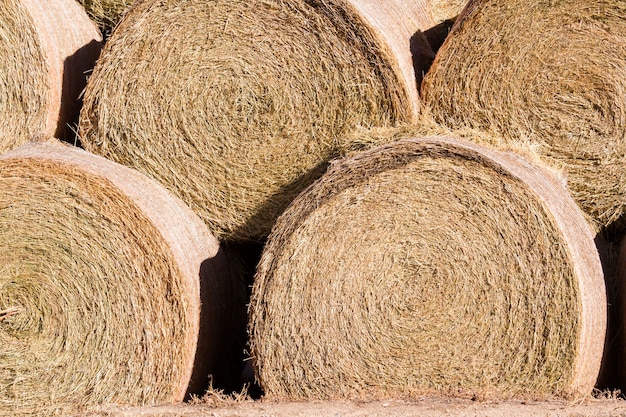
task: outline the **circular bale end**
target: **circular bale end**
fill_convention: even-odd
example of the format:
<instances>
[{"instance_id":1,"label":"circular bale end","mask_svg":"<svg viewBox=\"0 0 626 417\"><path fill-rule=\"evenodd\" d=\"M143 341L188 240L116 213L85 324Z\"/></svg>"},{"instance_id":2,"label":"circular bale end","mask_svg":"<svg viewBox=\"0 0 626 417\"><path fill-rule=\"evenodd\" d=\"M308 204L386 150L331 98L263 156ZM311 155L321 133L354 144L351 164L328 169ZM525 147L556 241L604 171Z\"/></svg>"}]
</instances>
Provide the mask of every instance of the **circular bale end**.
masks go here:
<instances>
[{"instance_id":1,"label":"circular bale end","mask_svg":"<svg viewBox=\"0 0 626 417\"><path fill-rule=\"evenodd\" d=\"M309 399L342 399L405 398L434 393L483 398L582 396L590 394L599 372L606 327L606 302L602 269L591 229L561 183L517 155L497 152L447 136L400 140L334 163L327 173L299 196L278 220L267 241L257 270L250 307L250 339L258 379L268 398Z\"/></svg>"},{"instance_id":2,"label":"circular bale end","mask_svg":"<svg viewBox=\"0 0 626 417\"><path fill-rule=\"evenodd\" d=\"M623 17L626 12L626 2L605 0L589 3L570 0L547 3L543 1L477 0L470 3L464 10L438 54L422 85L423 101L437 121L452 128L471 127L490 132L505 142L523 141L535 143L545 161L566 173L569 189L581 208L593 218L597 231L618 221L624 226L626 183L626 112L623 107L626 96L626 21Z\"/></svg>"},{"instance_id":3,"label":"circular bale end","mask_svg":"<svg viewBox=\"0 0 626 417\"><path fill-rule=\"evenodd\" d=\"M32 143L0 156L0 414L51 415L62 410L69 412L104 403L139 405L178 402L191 393L206 387L208 375L223 370L232 317L230 309L236 301L225 262L217 241L194 213L160 186L137 172L81 150L57 143Z\"/></svg>"},{"instance_id":4,"label":"circular bale end","mask_svg":"<svg viewBox=\"0 0 626 417\"><path fill-rule=\"evenodd\" d=\"M87 87L80 122L80 139L86 149L139 170L161 182L199 214L219 240L237 241L264 240L275 220L293 198L324 171L328 160L341 154L344 134L358 126L391 126L416 119L418 106L415 79L410 62L409 37L420 28L408 29L420 20L421 7L402 8L391 1L382 7L376 2L277 0L264 1L188 0L173 2L146 0L133 4L109 39ZM403 57L396 57L392 44L397 37L403 38ZM394 28L393 33L385 34L383 26ZM423 47L429 49L426 39L420 37Z\"/></svg>"},{"instance_id":5,"label":"circular bale end","mask_svg":"<svg viewBox=\"0 0 626 417\"><path fill-rule=\"evenodd\" d=\"M86 84L86 71L92 69L100 51L100 34L83 10L74 0L58 0L43 2L36 0L6 0L0 6L0 36L3 40L0 44L0 130L0 153L23 144L38 134L69 139L74 136L68 125L74 126L78 123L79 97Z\"/></svg>"}]
</instances>

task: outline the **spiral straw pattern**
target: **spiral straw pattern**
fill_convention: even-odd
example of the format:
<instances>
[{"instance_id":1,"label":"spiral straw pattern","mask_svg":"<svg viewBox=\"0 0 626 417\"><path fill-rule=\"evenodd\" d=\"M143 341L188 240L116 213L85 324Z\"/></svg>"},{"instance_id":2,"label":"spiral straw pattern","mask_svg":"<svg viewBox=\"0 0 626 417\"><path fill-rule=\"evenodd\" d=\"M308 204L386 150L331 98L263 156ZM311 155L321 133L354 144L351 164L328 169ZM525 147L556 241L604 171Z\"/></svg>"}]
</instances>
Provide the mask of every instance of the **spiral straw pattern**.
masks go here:
<instances>
[{"instance_id":1,"label":"spiral straw pattern","mask_svg":"<svg viewBox=\"0 0 626 417\"><path fill-rule=\"evenodd\" d=\"M397 141L336 162L326 174L300 195L280 217L268 239L256 275L250 307L250 335L257 376L269 399L340 399L405 398L434 393L485 398L583 396L590 394L599 372L606 324L606 303L602 270L590 228L562 184L537 166L516 155L493 151L454 137L429 137Z\"/></svg>"},{"instance_id":2,"label":"spiral straw pattern","mask_svg":"<svg viewBox=\"0 0 626 417\"><path fill-rule=\"evenodd\" d=\"M427 115L452 129L472 128L490 132L495 140L508 144L519 142L533 144L545 163L564 171L571 194L598 230L611 226L623 228L626 224L623 217L626 207L626 112L624 108L626 93L626 2L610 0L583 2L571 0L548 2L537 0L525 1L477 0L471 2L459 18L421 85Z\"/></svg>"},{"instance_id":3,"label":"spiral straw pattern","mask_svg":"<svg viewBox=\"0 0 626 417\"><path fill-rule=\"evenodd\" d=\"M230 331L235 319L230 314L236 301L227 266L217 241L190 210L161 187L139 173L78 149L54 143L27 144L0 158L0 415L51 415L59 410L67 413L104 403L139 404L176 403L192 392L200 393L209 374L219 375L225 364Z\"/></svg>"},{"instance_id":4,"label":"spiral straw pattern","mask_svg":"<svg viewBox=\"0 0 626 417\"><path fill-rule=\"evenodd\" d=\"M135 3L111 36L88 84L80 122L80 138L85 149L139 170L156 180L182 199L204 220L218 239L228 241L263 241L276 218L292 199L325 170L328 160L341 154L347 146L344 134L359 126L387 126L417 120L419 107L411 44L423 59L432 59L430 47L419 30L430 21L423 2L263 0L243 1L207 0L162 1L145 0Z\"/></svg>"}]
</instances>

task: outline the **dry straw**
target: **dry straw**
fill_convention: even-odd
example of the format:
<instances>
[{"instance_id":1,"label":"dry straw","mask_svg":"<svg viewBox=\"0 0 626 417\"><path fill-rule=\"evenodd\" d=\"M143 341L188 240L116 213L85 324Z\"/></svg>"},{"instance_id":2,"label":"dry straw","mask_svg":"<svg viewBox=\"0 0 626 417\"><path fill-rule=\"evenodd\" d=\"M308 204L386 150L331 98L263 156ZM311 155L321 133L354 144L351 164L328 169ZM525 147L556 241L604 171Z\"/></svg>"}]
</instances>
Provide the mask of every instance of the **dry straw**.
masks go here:
<instances>
[{"instance_id":1,"label":"dry straw","mask_svg":"<svg viewBox=\"0 0 626 417\"><path fill-rule=\"evenodd\" d=\"M575 203L555 178L516 154L497 152L449 136L402 140L335 162L326 174L298 196L278 220L267 241L255 279L251 303L250 338L258 379L268 398L309 399L340 398L403 398L433 393L486 398L571 396L590 395L599 371L606 321L606 304L602 271L592 232Z\"/></svg>"},{"instance_id":2,"label":"dry straw","mask_svg":"<svg viewBox=\"0 0 626 417\"><path fill-rule=\"evenodd\" d=\"M452 128L471 127L491 132L503 142L525 141L534 143L543 159L566 173L569 189L581 208L592 217L598 229L612 224L621 218L626 208L626 117L624 106L626 95L626 2L611 0L584 2L573 0L547 1L539 0L523 1L481 0L472 2L459 19L422 84L423 98L435 120Z\"/></svg>"},{"instance_id":3,"label":"dry straw","mask_svg":"<svg viewBox=\"0 0 626 417\"><path fill-rule=\"evenodd\" d=\"M132 4L135 0L77 0L85 9L89 16L98 26L103 34L108 37L121 18L123 14Z\"/></svg>"},{"instance_id":4,"label":"dry straw","mask_svg":"<svg viewBox=\"0 0 626 417\"><path fill-rule=\"evenodd\" d=\"M37 0L3 0L0 5L0 90L0 153L21 145L39 133L68 139L74 135L68 126L77 124L79 96L86 83L86 71L92 68L100 50L100 34L83 10L74 0L52 0L44 2Z\"/></svg>"},{"instance_id":5,"label":"dry straw","mask_svg":"<svg viewBox=\"0 0 626 417\"><path fill-rule=\"evenodd\" d=\"M429 4L432 11L432 17L434 21L438 23L446 21L451 19L455 19L462 11L468 1L466 0L429 0Z\"/></svg>"},{"instance_id":6,"label":"dry straw","mask_svg":"<svg viewBox=\"0 0 626 417\"><path fill-rule=\"evenodd\" d=\"M414 33L431 22L421 1L393 1L215 0L143 1L132 6L111 36L87 86L80 124L81 141L86 149L135 168L160 181L199 214L220 240L263 240L278 215L298 192L324 171L328 160L341 154L347 144L340 138L357 126L389 126L416 119L419 107L411 50L425 59L432 52L423 35Z\"/></svg>"},{"instance_id":7,"label":"dry straw","mask_svg":"<svg viewBox=\"0 0 626 417\"><path fill-rule=\"evenodd\" d=\"M163 188L139 173L78 149L54 143L36 143L25 145L0 157L0 415L47 415L62 414L104 403L141 405L182 401L186 394L199 393L208 385L207 376L222 377L233 319L230 309L236 301L220 245L196 215Z\"/></svg>"}]
</instances>

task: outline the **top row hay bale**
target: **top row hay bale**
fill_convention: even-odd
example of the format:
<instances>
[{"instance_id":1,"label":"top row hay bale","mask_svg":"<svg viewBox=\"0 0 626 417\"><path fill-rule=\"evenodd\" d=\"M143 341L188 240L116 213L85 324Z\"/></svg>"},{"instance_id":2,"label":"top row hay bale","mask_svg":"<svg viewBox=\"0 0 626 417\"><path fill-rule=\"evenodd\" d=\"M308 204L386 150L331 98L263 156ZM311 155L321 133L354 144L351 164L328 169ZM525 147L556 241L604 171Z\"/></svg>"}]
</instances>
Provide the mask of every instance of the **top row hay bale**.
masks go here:
<instances>
[{"instance_id":1,"label":"top row hay bale","mask_svg":"<svg viewBox=\"0 0 626 417\"><path fill-rule=\"evenodd\" d=\"M306 0L188 0L170 1L142 0L133 5L113 32L87 86L80 121L80 138L85 149L137 169L161 182L197 212L220 240L263 240L277 216L302 189L323 172L328 160L339 155L349 145L340 139L357 126L388 126L417 120L420 107L411 46L429 56L430 47L419 31L433 24L427 7L421 1L334 0L330 1Z\"/></svg>"},{"instance_id":2,"label":"top row hay bale","mask_svg":"<svg viewBox=\"0 0 626 417\"><path fill-rule=\"evenodd\" d=\"M121 18L123 14L132 4L135 0L78 0L80 4L84 7L88 14L98 25L104 36L108 37ZM424 16L430 16L432 23L437 24L447 20L453 19L459 14L466 3L466 0L417 0L412 3L424 9ZM403 2L409 8L413 7L410 2ZM432 24L426 27L420 29L426 29L435 25ZM387 7L384 3L381 7Z\"/></svg>"},{"instance_id":3,"label":"top row hay bale","mask_svg":"<svg viewBox=\"0 0 626 417\"><path fill-rule=\"evenodd\" d=\"M599 373L606 328L606 299L602 267L592 231L559 178L514 153L498 152L452 136L411 138L391 143L335 162L321 178L300 194L279 218L264 247L254 283L250 305L251 351L261 386L269 399L371 399L416 397L431 393L491 398L573 396L589 396Z\"/></svg>"},{"instance_id":4,"label":"top row hay bale","mask_svg":"<svg viewBox=\"0 0 626 417\"><path fill-rule=\"evenodd\" d=\"M69 126L77 124L79 108L79 97L86 84L86 72L93 67L101 49L101 35L80 6L73 0L57 0L44 2L37 0L3 0L0 5L0 84L0 153L18 146L38 134L66 139L70 139L73 135Z\"/></svg>"},{"instance_id":5,"label":"top row hay bale","mask_svg":"<svg viewBox=\"0 0 626 417\"><path fill-rule=\"evenodd\" d=\"M123 14L132 4L135 0L78 0L79 2L85 9L90 18L97 24L105 38L109 38L108 37L121 18Z\"/></svg>"},{"instance_id":6,"label":"top row hay bale","mask_svg":"<svg viewBox=\"0 0 626 417\"><path fill-rule=\"evenodd\" d=\"M477 0L471 2L458 19L421 86L426 110L437 122L452 128L475 128L490 132L497 141L506 146L517 143L531 144L545 161L566 174L569 189L577 202L598 230L611 225L623 227L626 207L626 40L626 1L604 0L589 2L574 0L547 1Z\"/></svg>"},{"instance_id":7,"label":"top row hay bale","mask_svg":"<svg viewBox=\"0 0 626 417\"><path fill-rule=\"evenodd\" d=\"M203 395L209 373L215 380L226 378L234 326L244 326L243 314L233 314L239 305L243 313L243 295L237 295L237 285L232 280L224 253L203 222L187 207L158 184L138 172L72 146L58 143L29 143L0 156L0 313L0 415L56 416L61 410L74 411L106 403L138 405L180 402L189 394Z\"/></svg>"}]
</instances>

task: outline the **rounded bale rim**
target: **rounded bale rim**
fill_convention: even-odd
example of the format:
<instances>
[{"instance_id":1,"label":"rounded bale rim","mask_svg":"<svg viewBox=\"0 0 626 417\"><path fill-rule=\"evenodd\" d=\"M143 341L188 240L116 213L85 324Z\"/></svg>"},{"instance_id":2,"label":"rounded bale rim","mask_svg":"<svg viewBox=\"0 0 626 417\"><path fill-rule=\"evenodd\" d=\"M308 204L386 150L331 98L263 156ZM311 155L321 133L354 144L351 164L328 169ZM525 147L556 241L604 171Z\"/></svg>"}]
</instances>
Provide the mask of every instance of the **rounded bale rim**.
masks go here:
<instances>
[{"instance_id":1,"label":"rounded bale rim","mask_svg":"<svg viewBox=\"0 0 626 417\"><path fill-rule=\"evenodd\" d=\"M571 193L580 206L593 220L596 230L611 226L624 227L625 196L626 113L624 109L626 82L624 59L626 55L626 1L603 0L589 4L568 0L548 4L538 0L527 2L474 0L464 9L422 83L425 114L453 129L468 127L490 132L494 138L505 143L520 142L533 143L545 162L565 172Z\"/></svg>"},{"instance_id":2,"label":"rounded bale rim","mask_svg":"<svg viewBox=\"0 0 626 417\"><path fill-rule=\"evenodd\" d=\"M265 239L274 221L296 194L324 171L328 160L342 154L344 134L357 126L392 126L398 123L416 121L419 106L414 76L410 63L410 38L427 19L421 2L387 2L383 5L367 1L229 1L189 0L174 2L146 0L133 4L110 38L87 86L80 122L80 138L85 149L139 170L159 181L187 203L208 225L219 240L244 241ZM414 38L414 48L430 50L425 37ZM402 49L402 58L394 55Z\"/></svg>"},{"instance_id":3,"label":"rounded bale rim","mask_svg":"<svg viewBox=\"0 0 626 417\"><path fill-rule=\"evenodd\" d=\"M402 398L434 393L485 398L579 396L590 395L599 371L606 328L606 300L602 270L592 231L579 210L559 181L517 155L501 153L450 137L433 137L398 141L335 163L328 172L300 195L280 217L268 239L257 270L250 306L251 351L260 383L269 399Z\"/></svg>"},{"instance_id":4,"label":"rounded bale rim","mask_svg":"<svg viewBox=\"0 0 626 417\"><path fill-rule=\"evenodd\" d=\"M209 374L221 372L227 359L230 327L237 319L231 316L231 304L236 302L227 264L217 241L193 212L158 184L137 172L81 150L57 143L32 143L0 156L0 259L0 356L2 364L0 374L0 412L47 414L60 411L72 412L104 403L140 405L180 402L191 393L202 394Z\"/></svg>"},{"instance_id":5,"label":"rounded bale rim","mask_svg":"<svg viewBox=\"0 0 626 417\"><path fill-rule=\"evenodd\" d=\"M86 83L86 71L92 69L100 51L100 33L79 5L74 0L58 0L43 2L36 0L6 0L0 7L0 35L4 40L0 49L0 84L4 85L0 102L0 116L3 122L0 131L0 152L4 152L25 143L38 134L69 139L74 135L68 125L75 126L78 121L79 97Z\"/></svg>"}]
</instances>

